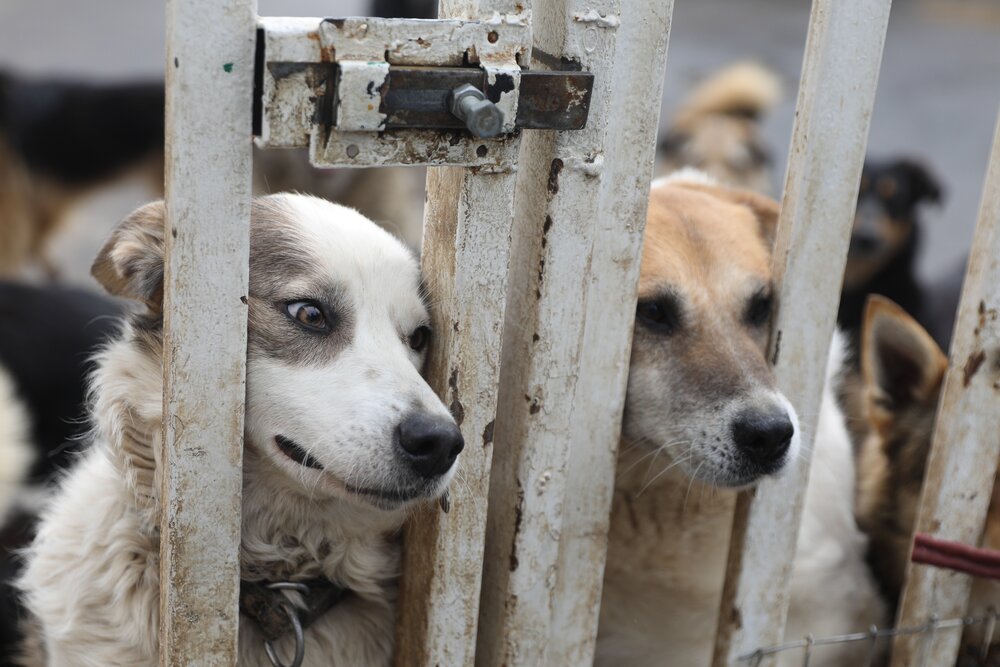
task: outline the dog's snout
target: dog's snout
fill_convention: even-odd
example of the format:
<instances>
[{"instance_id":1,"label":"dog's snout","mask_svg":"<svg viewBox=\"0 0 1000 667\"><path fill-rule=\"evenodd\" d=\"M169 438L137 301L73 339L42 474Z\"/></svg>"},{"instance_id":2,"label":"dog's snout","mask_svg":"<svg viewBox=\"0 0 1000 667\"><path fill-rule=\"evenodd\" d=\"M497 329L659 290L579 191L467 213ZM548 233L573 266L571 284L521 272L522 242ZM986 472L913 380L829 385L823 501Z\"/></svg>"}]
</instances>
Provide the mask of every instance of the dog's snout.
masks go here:
<instances>
[{"instance_id":1,"label":"dog's snout","mask_svg":"<svg viewBox=\"0 0 1000 667\"><path fill-rule=\"evenodd\" d=\"M759 464L766 465L776 463L785 455L789 448L795 429L786 411L780 408L768 411L754 410L747 410L738 415L731 426L734 442L743 453Z\"/></svg>"},{"instance_id":2,"label":"dog's snout","mask_svg":"<svg viewBox=\"0 0 1000 667\"><path fill-rule=\"evenodd\" d=\"M412 469L422 477L429 478L440 476L449 470L464 447L464 439L459 429L453 421L447 418L418 412L407 416L400 424L397 430L397 445Z\"/></svg>"}]
</instances>

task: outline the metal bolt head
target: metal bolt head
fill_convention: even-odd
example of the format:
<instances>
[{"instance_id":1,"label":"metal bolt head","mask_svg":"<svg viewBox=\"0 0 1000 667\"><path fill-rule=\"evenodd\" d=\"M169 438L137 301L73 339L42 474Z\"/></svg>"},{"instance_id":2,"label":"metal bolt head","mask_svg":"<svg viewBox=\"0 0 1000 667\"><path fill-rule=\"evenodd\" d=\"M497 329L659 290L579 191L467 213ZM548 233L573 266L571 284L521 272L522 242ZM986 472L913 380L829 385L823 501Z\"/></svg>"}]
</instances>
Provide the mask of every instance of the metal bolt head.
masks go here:
<instances>
[{"instance_id":1,"label":"metal bolt head","mask_svg":"<svg viewBox=\"0 0 1000 667\"><path fill-rule=\"evenodd\" d=\"M464 84L452 91L450 98L450 109L453 114L464 122L467 128L474 136L482 138L490 138L499 135L502 131L504 119L503 113L496 105L486 98L484 93L470 84Z\"/></svg>"}]
</instances>

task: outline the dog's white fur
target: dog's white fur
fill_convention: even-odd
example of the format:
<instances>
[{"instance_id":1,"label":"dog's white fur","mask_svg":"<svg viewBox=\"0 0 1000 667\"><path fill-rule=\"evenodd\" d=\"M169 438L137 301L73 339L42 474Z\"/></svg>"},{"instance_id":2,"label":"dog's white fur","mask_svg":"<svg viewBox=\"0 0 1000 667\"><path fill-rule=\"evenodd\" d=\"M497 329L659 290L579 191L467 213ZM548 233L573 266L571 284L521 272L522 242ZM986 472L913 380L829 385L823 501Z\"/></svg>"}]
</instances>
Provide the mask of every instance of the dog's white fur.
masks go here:
<instances>
[{"instance_id":1,"label":"dog's white fur","mask_svg":"<svg viewBox=\"0 0 1000 667\"><path fill-rule=\"evenodd\" d=\"M17 395L13 380L4 367L0 365L0 522L2 522L16 501L16 497L34 457L29 441L29 424L25 408Z\"/></svg>"},{"instance_id":2,"label":"dog's white fur","mask_svg":"<svg viewBox=\"0 0 1000 667\"><path fill-rule=\"evenodd\" d=\"M316 279L332 281L352 307L354 334L348 346L327 362L288 362L254 346L253 315L248 358L241 565L243 579L277 581L324 577L354 592L306 630L305 666L387 665L391 656L398 561L397 535L409 505L379 508L345 489L345 482L364 487L391 485L395 471L391 453L394 419L415 405L439 416L449 414L417 372L423 358L400 337L428 320L420 295L418 264L400 243L352 210L309 197L282 195L260 201L266 214L280 217L315 269L308 275L287 275L287 299L312 295ZM50 665L92 667L155 665L158 630L158 457L162 412L161 347L136 344L136 327L126 323L123 334L100 354L93 382L95 441L44 514L20 584ZM246 617L240 617L240 665L269 666L258 627ZM323 472L301 466L282 454L272 440L277 433L291 437L327 469ZM124 261L137 239L125 238L110 252L112 261ZM288 636L275 643L280 655L290 656L295 642ZM431 498L446 487L454 468L424 495Z\"/></svg>"},{"instance_id":3,"label":"dog's white fur","mask_svg":"<svg viewBox=\"0 0 1000 667\"><path fill-rule=\"evenodd\" d=\"M632 499L630 504L616 503L616 517L613 513L596 665L699 667L710 663L729 542L729 535L735 492L708 487L673 470ZM854 461L842 414L836 402L833 383L843 364L843 342L838 334L831 348L822 403L816 427L815 448L792 578L792 596L786 638L799 638L811 632L815 637L867 630L871 623L884 623L886 611L864 559L867 542L853 519ZM867 642L815 648L810 665L861 665L867 655ZM620 460L619 486L629 485L629 474L643 485L639 463L642 453ZM801 665L801 652L782 654L779 665Z\"/></svg>"}]
</instances>

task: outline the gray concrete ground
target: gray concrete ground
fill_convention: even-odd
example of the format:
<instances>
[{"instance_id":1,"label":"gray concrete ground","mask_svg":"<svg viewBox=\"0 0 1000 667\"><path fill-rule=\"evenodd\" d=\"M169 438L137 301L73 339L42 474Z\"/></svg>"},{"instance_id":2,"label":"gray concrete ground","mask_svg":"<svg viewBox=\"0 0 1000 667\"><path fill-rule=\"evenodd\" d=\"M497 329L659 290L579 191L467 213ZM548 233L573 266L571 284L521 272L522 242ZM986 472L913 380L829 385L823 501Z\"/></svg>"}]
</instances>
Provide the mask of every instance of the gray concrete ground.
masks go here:
<instances>
[{"instance_id":1,"label":"gray concrete ground","mask_svg":"<svg viewBox=\"0 0 1000 667\"><path fill-rule=\"evenodd\" d=\"M938 174L947 191L944 206L926 211L927 233L921 271L931 278L965 255L973 230L988 151L1000 100L1000 25L997 12L972 0L943 0L937 3L897 0L893 9L870 138L871 156L909 155L921 158ZM3 0L0 4L0 66L31 74L64 74L109 79L162 75L164 4L147 0L104 0L88 3L65 0ZM783 174L809 9L805 0L676 0L665 88L663 123L692 85L716 69L737 59L754 58L775 69L786 83L786 99L765 123L764 132L779 159L778 178ZM139 182L130 182L90 200L56 246L56 255L66 263L69 280L85 280L85 269L108 226L150 195ZM364 15L366 0L260 0L261 15Z\"/></svg>"}]
</instances>

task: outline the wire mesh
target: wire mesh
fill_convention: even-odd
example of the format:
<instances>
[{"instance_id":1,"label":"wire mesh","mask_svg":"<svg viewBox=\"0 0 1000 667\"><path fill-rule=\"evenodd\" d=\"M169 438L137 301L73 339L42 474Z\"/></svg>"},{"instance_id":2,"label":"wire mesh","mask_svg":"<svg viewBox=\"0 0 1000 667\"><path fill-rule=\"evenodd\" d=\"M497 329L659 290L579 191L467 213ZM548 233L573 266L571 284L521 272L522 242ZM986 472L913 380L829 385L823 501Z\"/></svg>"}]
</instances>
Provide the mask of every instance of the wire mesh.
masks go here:
<instances>
[{"instance_id":1,"label":"wire mesh","mask_svg":"<svg viewBox=\"0 0 1000 667\"><path fill-rule=\"evenodd\" d=\"M993 642L997 621L1000 616L995 608L990 608L985 614L958 618L940 619L934 614L923 625L897 628L879 628L873 625L865 632L836 635L818 638L808 635L800 639L760 648L739 657L739 662L747 664L751 667L758 667L766 657L793 651L802 651L802 667L808 667L816 647L857 642L869 642L870 646L865 667L874 667L879 653L879 642L900 635L925 635L929 637L941 630L963 629L971 626L982 625L984 629L982 645L980 650L983 657L989 655L989 649Z\"/></svg>"}]
</instances>

